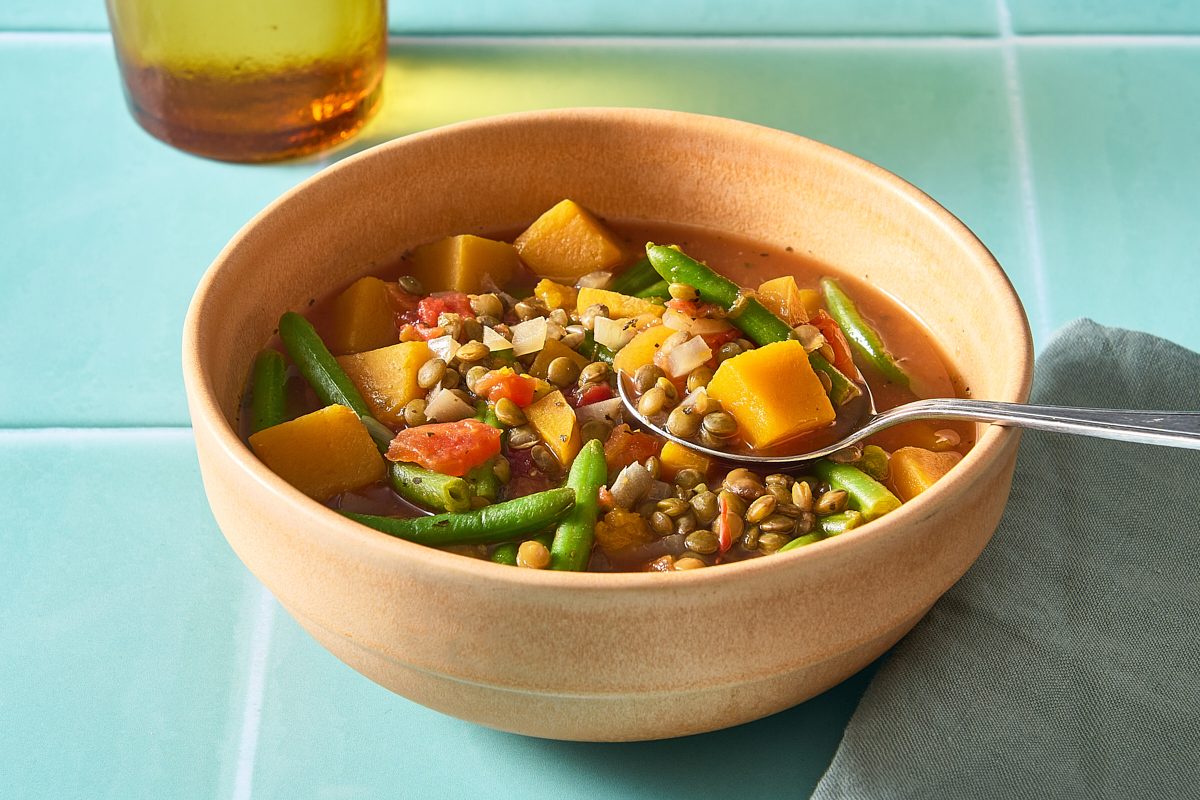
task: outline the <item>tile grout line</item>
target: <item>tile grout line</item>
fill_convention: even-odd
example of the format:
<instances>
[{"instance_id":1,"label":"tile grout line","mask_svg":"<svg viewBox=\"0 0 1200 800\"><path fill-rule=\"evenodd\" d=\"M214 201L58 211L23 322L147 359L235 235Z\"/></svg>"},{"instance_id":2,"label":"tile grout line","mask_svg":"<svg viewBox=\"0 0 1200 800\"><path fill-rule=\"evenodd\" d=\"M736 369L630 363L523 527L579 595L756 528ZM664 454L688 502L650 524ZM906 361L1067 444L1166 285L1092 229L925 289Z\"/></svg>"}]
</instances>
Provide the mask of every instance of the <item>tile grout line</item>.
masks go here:
<instances>
[{"instance_id":1,"label":"tile grout line","mask_svg":"<svg viewBox=\"0 0 1200 800\"><path fill-rule=\"evenodd\" d=\"M251 639L246 689L238 746L238 753L233 788L231 796L232 800L247 800L251 798L264 702L267 665L276 613L276 602L267 588L260 584Z\"/></svg>"},{"instance_id":2,"label":"tile grout line","mask_svg":"<svg viewBox=\"0 0 1200 800\"><path fill-rule=\"evenodd\" d=\"M1000 51L1005 83L1010 124L1012 128L1017 160L1019 189L1026 243L1032 275L1035 304L1033 326L1036 342L1045 343L1050 333L1050 313L1041 235L1037 209L1025 107L1016 60L1015 38L1012 33L1012 22L1007 0L996 0L996 8L1000 30Z\"/></svg>"}]
</instances>

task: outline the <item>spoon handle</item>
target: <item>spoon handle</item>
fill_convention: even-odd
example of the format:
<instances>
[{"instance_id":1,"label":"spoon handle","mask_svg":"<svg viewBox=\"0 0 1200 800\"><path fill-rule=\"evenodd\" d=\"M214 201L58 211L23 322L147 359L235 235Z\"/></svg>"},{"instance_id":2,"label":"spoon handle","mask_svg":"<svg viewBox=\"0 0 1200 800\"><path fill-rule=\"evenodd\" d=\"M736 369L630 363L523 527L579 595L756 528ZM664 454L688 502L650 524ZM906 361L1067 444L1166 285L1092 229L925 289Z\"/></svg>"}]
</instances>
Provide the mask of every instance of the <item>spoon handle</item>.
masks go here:
<instances>
[{"instance_id":1,"label":"spoon handle","mask_svg":"<svg viewBox=\"0 0 1200 800\"><path fill-rule=\"evenodd\" d=\"M968 419L1030 429L1077 434L1122 441L1196 449L1200 449L1200 412L1138 411L1033 405L951 398L937 398L916 402L879 414L874 423L883 423L887 426L912 419Z\"/></svg>"}]
</instances>

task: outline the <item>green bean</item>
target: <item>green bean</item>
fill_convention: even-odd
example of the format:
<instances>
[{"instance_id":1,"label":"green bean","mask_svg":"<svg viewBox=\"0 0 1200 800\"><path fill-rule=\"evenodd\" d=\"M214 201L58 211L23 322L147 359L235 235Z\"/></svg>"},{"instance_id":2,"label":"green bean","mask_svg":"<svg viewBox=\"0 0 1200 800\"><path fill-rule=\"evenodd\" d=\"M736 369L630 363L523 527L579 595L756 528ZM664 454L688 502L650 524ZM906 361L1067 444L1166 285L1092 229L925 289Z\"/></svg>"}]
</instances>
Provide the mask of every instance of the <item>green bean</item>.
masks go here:
<instances>
[{"instance_id":1,"label":"green bean","mask_svg":"<svg viewBox=\"0 0 1200 800\"><path fill-rule=\"evenodd\" d=\"M633 296L644 299L668 299L670 298L668 281L660 280L653 284L634 293Z\"/></svg>"},{"instance_id":2,"label":"green bean","mask_svg":"<svg viewBox=\"0 0 1200 800\"><path fill-rule=\"evenodd\" d=\"M574 491L568 487L549 490L471 511L412 518L402 518L341 512L345 516L387 534L421 544L437 546L446 545L504 542L531 533L539 531L555 523L571 508L574 502Z\"/></svg>"},{"instance_id":3,"label":"green bean","mask_svg":"<svg viewBox=\"0 0 1200 800\"><path fill-rule=\"evenodd\" d=\"M730 312L729 320L759 346L792 338L792 329L756 299L741 294L741 287L673 247L647 244L647 254L658 273L667 281L687 284L696 288L702 300L721 306ZM813 369L827 374L831 382L830 397L835 406L839 406L862 394L861 389L817 352L811 352L808 357Z\"/></svg>"},{"instance_id":4,"label":"green bean","mask_svg":"<svg viewBox=\"0 0 1200 800\"><path fill-rule=\"evenodd\" d=\"M606 346L595 342L593 331L588 331L578 349L581 354L594 361L602 361L611 365L615 358L615 354L611 349Z\"/></svg>"},{"instance_id":5,"label":"green bean","mask_svg":"<svg viewBox=\"0 0 1200 800\"><path fill-rule=\"evenodd\" d=\"M846 490L848 497L848 504L851 508L860 512L868 522L900 507L901 501L884 486L861 470L849 464L839 464L822 459L812 463L812 470L815 475L835 488Z\"/></svg>"},{"instance_id":6,"label":"green bean","mask_svg":"<svg viewBox=\"0 0 1200 800\"><path fill-rule=\"evenodd\" d=\"M493 551L490 558L491 562L512 566L516 566L517 562L517 555L519 548L519 544L515 542L507 542L498 545Z\"/></svg>"},{"instance_id":7,"label":"green bean","mask_svg":"<svg viewBox=\"0 0 1200 800\"><path fill-rule=\"evenodd\" d=\"M354 384L344 372L307 319L294 312L286 312L279 321L279 332L281 339L293 361L323 403L344 405L352 409L358 415L380 451L386 454L393 436L391 430L374 418L369 407Z\"/></svg>"},{"instance_id":8,"label":"green bean","mask_svg":"<svg viewBox=\"0 0 1200 800\"><path fill-rule=\"evenodd\" d=\"M659 281L659 276L647 257L643 257L620 274L615 276L607 288L608 290L631 295Z\"/></svg>"},{"instance_id":9,"label":"green bean","mask_svg":"<svg viewBox=\"0 0 1200 800\"><path fill-rule=\"evenodd\" d=\"M501 483L494 470L495 459L493 458L473 468L467 472L465 478L474 495L484 498L494 503L499 495Z\"/></svg>"},{"instance_id":10,"label":"green bean","mask_svg":"<svg viewBox=\"0 0 1200 800\"><path fill-rule=\"evenodd\" d=\"M857 511L845 511L819 518L819 524L824 538L835 536L857 527L861 524L864 516Z\"/></svg>"},{"instance_id":11,"label":"green bean","mask_svg":"<svg viewBox=\"0 0 1200 800\"><path fill-rule=\"evenodd\" d=\"M259 353L255 360L252 375L251 420L251 433L256 433L266 428L282 423L286 420L285 387L285 360L282 354L273 349L265 349Z\"/></svg>"},{"instance_id":12,"label":"green bean","mask_svg":"<svg viewBox=\"0 0 1200 800\"><path fill-rule=\"evenodd\" d=\"M441 474L407 462L389 462L389 482L398 495L409 501L422 506L449 512L461 512L469 509L472 492L471 485L463 478Z\"/></svg>"},{"instance_id":13,"label":"green bean","mask_svg":"<svg viewBox=\"0 0 1200 800\"><path fill-rule=\"evenodd\" d=\"M573 462L565 485L575 492L575 506L559 524L555 532L551 546L551 557L550 568L557 570L582 571L586 570L594 539L595 524L598 513L598 495L600 487L607 482L607 470L603 445L600 440L593 439L583 446Z\"/></svg>"},{"instance_id":14,"label":"green bean","mask_svg":"<svg viewBox=\"0 0 1200 800\"><path fill-rule=\"evenodd\" d=\"M844 291L835 279L827 277L821 280L820 284L828 312L841 328L855 354L865 361L887 380L906 388L910 388L912 380L910 376L887 349L880 335L862 315L854 302Z\"/></svg>"},{"instance_id":15,"label":"green bean","mask_svg":"<svg viewBox=\"0 0 1200 800\"><path fill-rule=\"evenodd\" d=\"M780 548L777 552L783 552L793 550L820 541L824 536L820 533L814 532L797 537Z\"/></svg>"}]
</instances>

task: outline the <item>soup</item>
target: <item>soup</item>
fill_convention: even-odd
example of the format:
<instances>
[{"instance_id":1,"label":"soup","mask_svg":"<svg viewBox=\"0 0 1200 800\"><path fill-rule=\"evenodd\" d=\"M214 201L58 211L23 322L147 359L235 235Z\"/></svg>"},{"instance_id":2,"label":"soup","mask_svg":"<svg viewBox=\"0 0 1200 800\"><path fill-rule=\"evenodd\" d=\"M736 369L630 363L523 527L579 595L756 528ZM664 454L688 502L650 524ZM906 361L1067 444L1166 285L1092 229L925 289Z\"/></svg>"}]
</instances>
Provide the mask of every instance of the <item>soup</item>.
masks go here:
<instances>
[{"instance_id":1,"label":"soup","mask_svg":"<svg viewBox=\"0 0 1200 800\"><path fill-rule=\"evenodd\" d=\"M631 425L614 390L618 379L630 381L640 411L676 435L718 451L776 455L811 450L852 430L865 412L867 387L880 410L919 398L967 393L925 328L895 301L804 256L797 247L771 248L725 233L665 224L607 222L565 199L522 231L454 236L417 247L384 274L365 277L301 315L291 311L280 320L280 337L258 357L245 398L242 429L257 456L297 488L350 518L391 535L503 564L550 569L684 571L796 549L869 523L921 493L952 468L972 444L972 425L909 423L791 473L731 469L710 456Z\"/></svg>"}]
</instances>

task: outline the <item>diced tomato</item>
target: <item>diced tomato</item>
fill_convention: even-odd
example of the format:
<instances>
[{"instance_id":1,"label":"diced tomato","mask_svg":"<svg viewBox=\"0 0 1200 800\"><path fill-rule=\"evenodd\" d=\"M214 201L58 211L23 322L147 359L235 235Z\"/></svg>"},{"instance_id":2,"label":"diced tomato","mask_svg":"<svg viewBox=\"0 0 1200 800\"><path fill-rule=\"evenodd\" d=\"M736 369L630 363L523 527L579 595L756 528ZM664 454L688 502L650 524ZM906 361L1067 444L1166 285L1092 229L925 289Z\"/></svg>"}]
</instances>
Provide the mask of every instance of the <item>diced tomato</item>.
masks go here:
<instances>
[{"instance_id":1,"label":"diced tomato","mask_svg":"<svg viewBox=\"0 0 1200 800\"><path fill-rule=\"evenodd\" d=\"M604 447L607 467L611 475L636 461L641 462L653 455L658 455L662 442L656 437L645 432L632 430L628 424L621 424L614 429Z\"/></svg>"},{"instance_id":2,"label":"diced tomato","mask_svg":"<svg viewBox=\"0 0 1200 800\"><path fill-rule=\"evenodd\" d=\"M508 398L520 407L524 408L532 403L536 387L536 382L533 378L526 375L521 375L508 368L490 371L477 380L474 387L474 392L481 397L485 397L493 403L503 398Z\"/></svg>"},{"instance_id":3,"label":"diced tomato","mask_svg":"<svg viewBox=\"0 0 1200 800\"><path fill-rule=\"evenodd\" d=\"M443 336L445 332L443 328L439 327L429 327L419 324L404 324L400 329L400 341L404 342L421 340L426 341Z\"/></svg>"},{"instance_id":4,"label":"diced tomato","mask_svg":"<svg viewBox=\"0 0 1200 800\"><path fill-rule=\"evenodd\" d=\"M438 316L444 312L455 313L465 317L473 318L475 316L471 308L469 299L466 294L458 292L447 292L426 296L420 300L417 311L418 318L424 324L431 327L438 325Z\"/></svg>"},{"instance_id":5,"label":"diced tomato","mask_svg":"<svg viewBox=\"0 0 1200 800\"><path fill-rule=\"evenodd\" d=\"M701 334L701 337L712 351L716 351L721 345L737 339L741 337L742 332L736 328L732 328L718 333L708 334Z\"/></svg>"},{"instance_id":6,"label":"diced tomato","mask_svg":"<svg viewBox=\"0 0 1200 800\"><path fill-rule=\"evenodd\" d=\"M821 308L808 322L818 329L830 345L834 352L833 366L841 372L852 379L858 375L848 343L840 327L834 319Z\"/></svg>"},{"instance_id":7,"label":"diced tomato","mask_svg":"<svg viewBox=\"0 0 1200 800\"><path fill-rule=\"evenodd\" d=\"M588 384L583 390L577 387L569 392L567 397L568 401L572 406L577 408L610 399L615 396L614 391L607 383Z\"/></svg>"},{"instance_id":8,"label":"diced tomato","mask_svg":"<svg viewBox=\"0 0 1200 800\"><path fill-rule=\"evenodd\" d=\"M670 308L696 319L713 316L719 307L714 304L699 300L691 301L672 299L667 301L665 305Z\"/></svg>"},{"instance_id":9,"label":"diced tomato","mask_svg":"<svg viewBox=\"0 0 1200 800\"><path fill-rule=\"evenodd\" d=\"M499 454L501 446L501 431L478 420L467 419L456 422L446 423L431 423L401 430L391 442L387 455L390 460L416 463L433 471L454 476L461 476L474 467Z\"/></svg>"}]
</instances>

